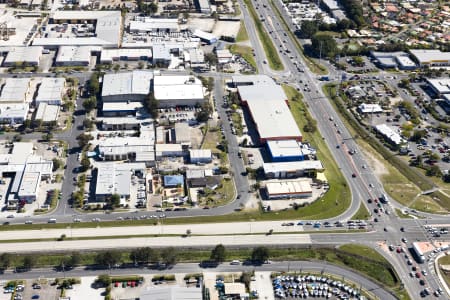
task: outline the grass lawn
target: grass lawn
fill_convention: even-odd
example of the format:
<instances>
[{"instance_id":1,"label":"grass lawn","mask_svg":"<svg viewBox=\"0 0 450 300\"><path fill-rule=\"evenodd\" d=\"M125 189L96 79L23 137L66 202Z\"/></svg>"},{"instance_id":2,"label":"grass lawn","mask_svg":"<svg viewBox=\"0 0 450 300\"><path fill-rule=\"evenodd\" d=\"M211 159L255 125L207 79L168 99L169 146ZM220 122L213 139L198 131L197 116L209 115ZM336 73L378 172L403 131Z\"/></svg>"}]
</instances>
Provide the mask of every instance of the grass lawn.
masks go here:
<instances>
[{"instance_id":1,"label":"grass lawn","mask_svg":"<svg viewBox=\"0 0 450 300\"><path fill-rule=\"evenodd\" d=\"M353 215L351 219L354 220L365 220L369 219L370 215L367 209L363 203L361 203L359 208L357 212Z\"/></svg>"},{"instance_id":2,"label":"grass lawn","mask_svg":"<svg viewBox=\"0 0 450 300\"><path fill-rule=\"evenodd\" d=\"M240 24L240 28L237 35L236 40L236 42L240 42L249 40L249 37L244 23L241 19Z\"/></svg>"},{"instance_id":3,"label":"grass lawn","mask_svg":"<svg viewBox=\"0 0 450 300\"><path fill-rule=\"evenodd\" d=\"M234 54L238 54L242 56L251 66L257 70L256 62L254 57L253 54L252 49L251 47L234 44L229 47L230 52Z\"/></svg>"},{"instance_id":4,"label":"grass lawn","mask_svg":"<svg viewBox=\"0 0 450 300\"><path fill-rule=\"evenodd\" d=\"M311 143L317 150L317 155L324 166L325 170L325 175L328 180L330 187L329 191L322 198L308 206L298 210L309 216L319 215L326 216L337 215L341 214L347 209L350 204L351 198L351 193L346 182L322 137L317 130L314 133L306 132L302 130L307 123L307 120L311 117L302 100L291 101L295 98L301 99L301 96L295 88L285 85L283 87L288 97L291 111L303 135L303 140Z\"/></svg>"},{"instance_id":5,"label":"grass lawn","mask_svg":"<svg viewBox=\"0 0 450 300\"><path fill-rule=\"evenodd\" d=\"M243 130L242 119L241 114L237 112L233 112L231 115L231 118L234 126L236 130L236 134L239 136L242 136L243 134Z\"/></svg>"},{"instance_id":6,"label":"grass lawn","mask_svg":"<svg viewBox=\"0 0 450 300\"><path fill-rule=\"evenodd\" d=\"M412 216L408 214L405 214L402 212L403 211L397 208L395 208L396 214L397 214L399 218L410 219L414 218Z\"/></svg>"},{"instance_id":7,"label":"grass lawn","mask_svg":"<svg viewBox=\"0 0 450 300\"><path fill-rule=\"evenodd\" d=\"M222 186L212 191L210 189L209 194L199 198L200 203L212 207L223 206L230 202L235 198L235 194L234 181L229 179L222 179Z\"/></svg>"},{"instance_id":8,"label":"grass lawn","mask_svg":"<svg viewBox=\"0 0 450 300\"><path fill-rule=\"evenodd\" d=\"M284 69L283 65L280 58L277 50L274 45L272 40L266 31L251 1L249 0L244 0L245 5L246 4L255 25L256 29L258 33L259 39L263 46L269 66L274 70L278 70L279 71Z\"/></svg>"},{"instance_id":9,"label":"grass lawn","mask_svg":"<svg viewBox=\"0 0 450 300\"><path fill-rule=\"evenodd\" d=\"M217 145L220 141L220 132L215 128L209 128L206 134L201 148L204 149L210 149L213 153L217 153L221 152L217 147Z\"/></svg>"}]
</instances>

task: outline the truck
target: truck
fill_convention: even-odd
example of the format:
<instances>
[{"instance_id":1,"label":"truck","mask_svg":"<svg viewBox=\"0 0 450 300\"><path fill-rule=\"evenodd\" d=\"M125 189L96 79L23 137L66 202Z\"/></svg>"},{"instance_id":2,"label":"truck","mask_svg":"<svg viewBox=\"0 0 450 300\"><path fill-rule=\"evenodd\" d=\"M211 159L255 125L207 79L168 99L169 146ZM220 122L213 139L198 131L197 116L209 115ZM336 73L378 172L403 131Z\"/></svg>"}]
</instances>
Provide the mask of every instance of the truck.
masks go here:
<instances>
[{"instance_id":1,"label":"truck","mask_svg":"<svg viewBox=\"0 0 450 300\"><path fill-rule=\"evenodd\" d=\"M416 242L415 241L412 245L411 252L413 256L418 263L423 263L425 262L425 258L423 253L420 248L418 243Z\"/></svg>"},{"instance_id":2,"label":"truck","mask_svg":"<svg viewBox=\"0 0 450 300\"><path fill-rule=\"evenodd\" d=\"M319 80L324 81L329 81L330 80L329 76L325 75L323 77L322 75L319 79Z\"/></svg>"}]
</instances>

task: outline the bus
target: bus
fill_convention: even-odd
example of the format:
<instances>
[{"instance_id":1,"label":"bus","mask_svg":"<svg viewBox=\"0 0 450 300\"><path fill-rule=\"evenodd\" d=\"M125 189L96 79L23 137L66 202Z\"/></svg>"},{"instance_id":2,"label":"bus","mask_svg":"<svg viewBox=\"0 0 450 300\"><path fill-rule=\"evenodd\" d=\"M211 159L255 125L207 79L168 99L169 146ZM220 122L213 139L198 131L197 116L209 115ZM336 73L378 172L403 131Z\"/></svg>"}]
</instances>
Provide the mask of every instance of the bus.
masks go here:
<instances>
[{"instance_id":1,"label":"bus","mask_svg":"<svg viewBox=\"0 0 450 300\"><path fill-rule=\"evenodd\" d=\"M418 263L423 263L425 262L425 258L423 253L420 248L419 244L416 242L415 241L412 245L412 253L415 259Z\"/></svg>"}]
</instances>

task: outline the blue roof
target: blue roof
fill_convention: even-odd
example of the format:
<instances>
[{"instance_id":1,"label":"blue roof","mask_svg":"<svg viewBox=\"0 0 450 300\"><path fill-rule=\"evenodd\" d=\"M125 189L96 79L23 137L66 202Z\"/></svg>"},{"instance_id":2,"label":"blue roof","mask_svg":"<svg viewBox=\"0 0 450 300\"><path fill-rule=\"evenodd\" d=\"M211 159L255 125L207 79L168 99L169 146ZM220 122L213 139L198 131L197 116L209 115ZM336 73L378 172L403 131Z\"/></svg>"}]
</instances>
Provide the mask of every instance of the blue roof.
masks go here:
<instances>
[{"instance_id":1,"label":"blue roof","mask_svg":"<svg viewBox=\"0 0 450 300\"><path fill-rule=\"evenodd\" d=\"M172 187L180 185L180 186L184 186L184 179L183 175L166 175L168 176L164 176L164 186L167 187Z\"/></svg>"}]
</instances>

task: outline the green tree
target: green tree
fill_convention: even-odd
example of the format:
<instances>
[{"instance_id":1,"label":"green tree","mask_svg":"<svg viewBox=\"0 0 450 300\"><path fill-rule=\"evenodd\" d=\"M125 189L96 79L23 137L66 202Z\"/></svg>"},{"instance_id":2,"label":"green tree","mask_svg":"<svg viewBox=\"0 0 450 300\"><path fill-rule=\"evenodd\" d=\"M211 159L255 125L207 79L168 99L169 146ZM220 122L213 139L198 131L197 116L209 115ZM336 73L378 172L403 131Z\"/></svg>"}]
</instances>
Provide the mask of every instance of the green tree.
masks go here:
<instances>
[{"instance_id":1,"label":"green tree","mask_svg":"<svg viewBox=\"0 0 450 300\"><path fill-rule=\"evenodd\" d=\"M31 255L28 255L24 257L23 262L23 268L27 270L29 270L33 268L35 266L36 262L36 257Z\"/></svg>"},{"instance_id":2,"label":"green tree","mask_svg":"<svg viewBox=\"0 0 450 300\"><path fill-rule=\"evenodd\" d=\"M225 247L221 244L218 244L213 248L211 252L210 259L215 261L219 263L222 263L226 258L226 251Z\"/></svg>"},{"instance_id":3,"label":"green tree","mask_svg":"<svg viewBox=\"0 0 450 300\"><path fill-rule=\"evenodd\" d=\"M149 112L154 119L158 118L159 114L159 109L158 111L159 103L159 102L155 97L153 92L150 92L147 96L145 101L146 107Z\"/></svg>"},{"instance_id":4,"label":"green tree","mask_svg":"<svg viewBox=\"0 0 450 300\"><path fill-rule=\"evenodd\" d=\"M442 176L442 172L440 170L439 166L435 165L433 165L426 170L426 175L429 176Z\"/></svg>"},{"instance_id":5,"label":"green tree","mask_svg":"<svg viewBox=\"0 0 450 300\"><path fill-rule=\"evenodd\" d=\"M69 260L68 261L68 266L73 267L74 267L78 266L81 262L81 256L79 252L72 252L72 253Z\"/></svg>"},{"instance_id":6,"label":"green tree","mask_svg":"<svg viewBox=\"0 0 450 300\"><path fill-rule=\"evenodd\" d=\"M57 158L53 158L52 162L53 164L53 172L54 172L63 167L64 166L64 162L61 160Z\"/></svg>"},{"instance_id":7,"label":"green tree","mask_svg":"<svg viewBox=\"0 0 450 300\"><path fill-rule=\"evenodd\" d=\"M110 205L112 208L117 207L121 206L120 205L120 195L116 193L112 195L110 199Z\"/></svg>"},{"instance_id":8,"label":"green tree","mask_svg":"<svg viewBox=\"0 0 450 300\"><path fill-rule=\"evenodd\" d=\"M414 131L410 139L412 141L416 142L425 137L427 133L425 130L414 130Z\"/></svg>"},{"instance_id":9,"label":"green tree","mask_svg":"<svg viewBox=\"0 0 450 300\"><path fill-rule=\"evenodd\" d=\"M311 39L311 43L312 53L323 57L334 58L335 56L338 52L337 44L335 40L330 34L324 33L316 33Z\"/></svg>"},{"instance_id":10,"label":"green tree","mask_svg":"<svg viewBox=\"0 0 450 300\"><path fill-rule=\"evenodd\" d=\"M177 253L176 249L172 247L168 247L163 249L160 254L161 261L168 266L170 266L176 264L177 260Z\"/></svg>"},{"instance_id":11,"label":"green tree","mask_svg":"<svg viewBox=\"0 0 450 300\"><path fill-rule=\"evenodd\" d=\"M301 38L305 38L309 39L310 38L318 32L319 28L317 21L311 20L306 20L301 22L301 28L299 31L299 35Z\"/></svg>"},{"instance_id":12,"label":"green tree","mask_svg":"<svg viewBox=\"0 0 450 300\"><path fill-rule=\"evenodd\" d=\"M104 266L111 267L112 267L116 264L121 263L121 261L122 257L121 252L114 250L106 250L108 251L100 252L98 253L95 260L97 264Z\"/></svg>"},{"instance_id":13,"label":"green tree","mask_svg":"<svg viewBox=\"0 0 450 300\"><path fill-rule=\"evenodd\" d=\"M120 68L120 65L118 64L114 64L113 66L113 70L116 72L118 72Z\"/></svg>"},{"instance_id":14,"label":"green tree","mask_svg":"<svg viewBox=\"0 0 450 300\"><path fill-rule=\"evenodd\" d=\"M53 138L53 134L49 132L47 133L42 135L42 139L43 141L48 142Z\"/></svg>"},{"instance_id":15,"label":"green tree","mask_svg":"<svg viewBox=\"0 0 450 300\"><path fill-rule=\"evenodd\" d=\"M196 120L199 122L206 122L209 118L212 112L212 108L209 102L205 102L201 107L201 110L197 112L196 113Z\"/></svg>"},{"instance_id":16,"label":"green tree","mask_svg":"<svg viewBox=\"0 0 450 300\"><path fill-rule=\"evenodd\" d=\"M103 275L99 275L95 281L96 284L103 286L103 287L108 286L112 283L111 277L110 276L106 274L101 274Z\"/></svg>"},{"instance_id":17,"label":"green tree","mask_svg":"<svg viewBox=\"0 0 450 300\"><path fill-rule=\"evenodd\" d=\"M209 63L211 65L216 65L218 62L217 56L213 53L211 52L206 54L205 55L205 62Z\"/></svg>"},{"instance_id":18,"label":"green tree","mask_svg":"<svg viewBox=\"0 0 450 300\"><path fill-rule=\"evenodd\" d=\"M92 139L93 141L93 136L89 134L81 133L77 138L79 146L83 148L88 145L88 144Z\"/></svg>"},{"instance_id":19,"label":"green tree","mask_svg":"<svg viewBox=\"0 0 450 300\"><path fill-rule=\"evenodd\" d=\"M252 261L261 262L263 262L269 259L269 250L268 248L263 246L260 246L253 249L251 256Z\"/></svg>"},{"instance_id":20,"label":"green tree","mask_svg":"<svg viewBox=\"0 0 450 300\"><path fill-rule=\"evenodd\" d=\"M148 247L145 247L141 248L133 249L130 253L130 259L135 262L138 263L147 263L156 261L158 258L158 254L155 250Z\"/></svg>"},{"instance_id":21,"label":"green tree","mask_svg":"<svg viewBox=\"0 0 450 300\"><path fill-rule=\"evenodd\" d=\"M11 254L7 253L4 253L0 255L0 269L1 269L5 270L6 269L10 266L12 261L12 257Z\"/></svg>"},{"instance_id":22,"label":"green tree","mask_svg":"<svg viewBox=\"0 0 450 300\"><path fill-rule=\"evenodd\" d=\"M80 163L81 167L81 171L83 172L87 171L90 168L91 164L89 158L85 155L83 155L83 156Z\"/></svg>"},{"instance_id":23,"label":"green tree","mask_svg":"<svg viewBox=\"0 0 450 300\"><path fill-rule=\"evenodd\" d=\"M99 75L98 73L93 73L90 78L88 85L88 90L89 88L90 93L95 95L99 93L100 90Z\"/></svg>"},{"instance_id":24,"label":"green tree","mask_svg":"<svg viewBox=\"0 0 450 300\"><path fill-rule=\"evenodd\" d=\"M88 113L90 112L97 107L97 97L95 96L91 96L90 98L83 101L83 107Z\"/></svg>"}]
</instances>

